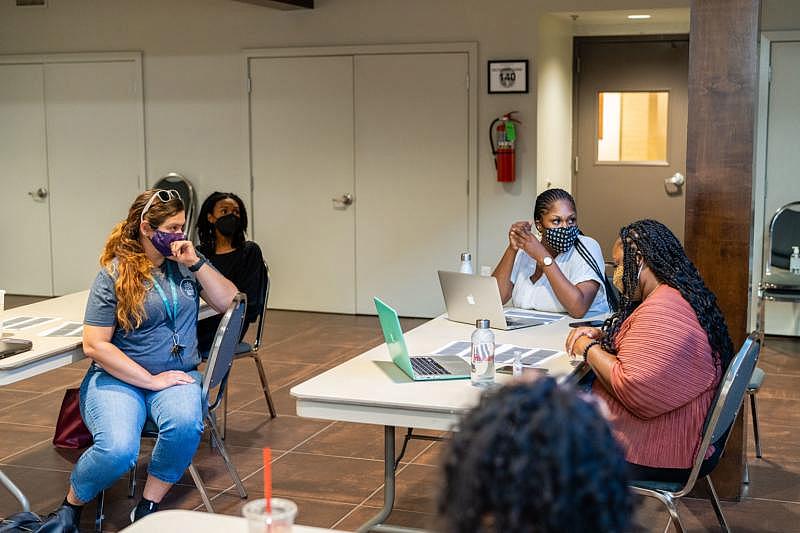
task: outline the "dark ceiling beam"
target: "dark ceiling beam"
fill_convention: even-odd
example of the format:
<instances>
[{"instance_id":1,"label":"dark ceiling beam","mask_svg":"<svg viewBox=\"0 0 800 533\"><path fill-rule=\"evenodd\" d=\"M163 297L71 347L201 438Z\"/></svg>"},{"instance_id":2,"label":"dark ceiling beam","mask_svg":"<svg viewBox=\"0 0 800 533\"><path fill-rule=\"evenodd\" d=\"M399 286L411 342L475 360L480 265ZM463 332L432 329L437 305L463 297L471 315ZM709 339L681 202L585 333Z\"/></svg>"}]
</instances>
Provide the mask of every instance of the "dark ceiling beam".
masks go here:
<instances>
[{"instance_id":1,"label":"dark ceiling beam","mask_svg":"<svg viewBox=\"0 0 800 533\"><path fill-rule=\"evenodd\" d=\"M277 9L284 10L309 9L314 9L314 0L233 0L236 1Z\"/></svg>"}]
</instances>

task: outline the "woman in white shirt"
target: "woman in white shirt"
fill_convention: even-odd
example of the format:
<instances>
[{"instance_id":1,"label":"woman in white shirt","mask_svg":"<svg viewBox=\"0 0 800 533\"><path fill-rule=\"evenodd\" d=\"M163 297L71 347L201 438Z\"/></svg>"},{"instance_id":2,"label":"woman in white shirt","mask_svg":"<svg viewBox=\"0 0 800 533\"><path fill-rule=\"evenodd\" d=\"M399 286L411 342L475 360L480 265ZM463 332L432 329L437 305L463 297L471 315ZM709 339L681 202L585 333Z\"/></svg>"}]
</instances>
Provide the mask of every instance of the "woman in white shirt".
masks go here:
<instances>
[{"instance_id":1,"label":"woman in white shirt","mask_svg":"<svg viewBox=\"0 0 800 533\"><path fill-rule=\"evenodd\" d=\"M553 312L566 312L575 319L609 312L603 271L604 261L600 247L595 240L580 234L577 224L577 216L574 199L569 193L561 189L550 189L543 192L537 197L534 208L534 222L536 230L542 235L541 241L533 234L530 222L522 221L514 223L509 230L509 244L493 274L498 281L501 297L504 303L511 299L514 307Z\"/></svg>"}]
</instances>

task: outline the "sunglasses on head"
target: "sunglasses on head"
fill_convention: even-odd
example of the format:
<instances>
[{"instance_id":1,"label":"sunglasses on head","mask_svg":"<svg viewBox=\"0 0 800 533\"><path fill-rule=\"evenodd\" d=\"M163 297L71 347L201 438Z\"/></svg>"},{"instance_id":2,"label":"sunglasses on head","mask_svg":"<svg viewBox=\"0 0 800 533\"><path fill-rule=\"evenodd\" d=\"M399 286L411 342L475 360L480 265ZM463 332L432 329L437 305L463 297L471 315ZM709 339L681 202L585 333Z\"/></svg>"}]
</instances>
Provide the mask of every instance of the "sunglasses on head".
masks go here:
<instances>
[{"instance_id":1,"label":"sunglasses on head","mask_svg":"<svg viewBox=\"0 0 800 533\"><path fill-rule=\"evenodd\" d=\"M140 221L143 222L145 214L149 210L153 203L157 197L162 203L166 203L172 199L176 199L181 200L180 196L177 190L171 189L173 190L156 190L144 207L141 214Z\"/></svg>"}]
</instances>

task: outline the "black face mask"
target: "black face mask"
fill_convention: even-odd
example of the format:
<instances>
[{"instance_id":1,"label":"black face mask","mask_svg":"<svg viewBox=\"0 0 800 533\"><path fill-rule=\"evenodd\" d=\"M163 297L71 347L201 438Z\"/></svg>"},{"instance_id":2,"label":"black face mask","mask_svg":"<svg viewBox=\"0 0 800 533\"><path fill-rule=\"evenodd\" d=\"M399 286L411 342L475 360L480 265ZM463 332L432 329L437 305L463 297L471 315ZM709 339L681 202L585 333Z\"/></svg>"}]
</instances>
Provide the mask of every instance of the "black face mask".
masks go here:
<instances>
[{"instance_id":1,"label":"black face mask","mask_svg":"<svg viewBox=\"0 0 800 533\"><path fill-rule=\"evenodd\" d=\"M574 245L579 233L578 226L571 226L569 227L562 227L548 228L545 230L544 237L553 250L554 251L559 254L569 251Z\"/></svg>"},{"instance_id":2,"label":"black face mask","mask_svg":"<svg viewBox=\"0 0 800 533\"><path fill-rule=\"evenodd\" d=\"M233 236L240 228L240 218L234 214L229 214L218 218L214 224L215 228L224 236L229 237Z\"/></svg>"}]
</instances>

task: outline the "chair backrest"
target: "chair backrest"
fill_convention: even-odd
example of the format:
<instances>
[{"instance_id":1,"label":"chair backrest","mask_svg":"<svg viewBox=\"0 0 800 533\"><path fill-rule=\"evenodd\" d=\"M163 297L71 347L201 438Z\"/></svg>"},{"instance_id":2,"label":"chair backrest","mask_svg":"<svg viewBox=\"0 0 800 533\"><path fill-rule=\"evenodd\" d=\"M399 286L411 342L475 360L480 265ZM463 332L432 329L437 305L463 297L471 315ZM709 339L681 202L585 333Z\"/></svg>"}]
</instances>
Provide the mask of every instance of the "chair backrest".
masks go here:
<instances>
[{"instance_id":1,"label":"chair backrest","mask_svg":"<svg viewBox=\"0 0 800 533\"><path fill-rule=\"evenodd\" d=\"M267 307L270 288L270 279L269 268L266 262L263 263L262 276L258 305L259 310L257 330L252 352L257 352L261 344L265 319L265 315Z\"/></svg>"},{"instance_id":2,"label":"chair backrest","mask_svg":"<svg viewBox=\"0 0 800 533\"><path fill-rule=\"evenodd\" d=\"M789 262L793 246L800 246L800 201L796 201L787 204L778 209L772 218L769 227L769 231L765 253L765 266L764 271L766 275L770 275L773 269L789 270Z\"/></svg>"},{"instance_id":3,"label":"chair backrest","mask_svg":"<svg viewBox=\"0 0 800 533\"><path fill-rule=\"evenodd\" d=\"M244 323L246 310L246 295L242 293L237 293L231 304L225 312L220 322L210 349L202 387L203 397L209 399L209 393L223 382L229 372L239 340Z\"/></svg>"},{"instance_id":4,"label":"chair backrest","mask_svg":"<svg viewBox=\"0 0 800 533\"><path fill-rule=\"evenodd\" d=\"M740 349L730 363L721 380L705 421L700 446L696 455L690 476L680 495L688 493L692 488L698 476L710 444L717 443L729 431L737 415L745 396L747 386L756 366L760 350L760 340L758 332L753 332L747 338Z\"/></svg>"},{"instance_id":5,"label":"chair backrest","mask_svg":"<svg viewBox=\"0 0 800 533\"><path fill-rule=\"evenodd\" d=\"M195 229L195 211L197 203L194 188L189 180L182 175L174 172L170 172L155 183L153 187L157 189L173 189L178 191L185 208L186 222L185 233L191 240Z\"/></svg>"}]
</instances>

